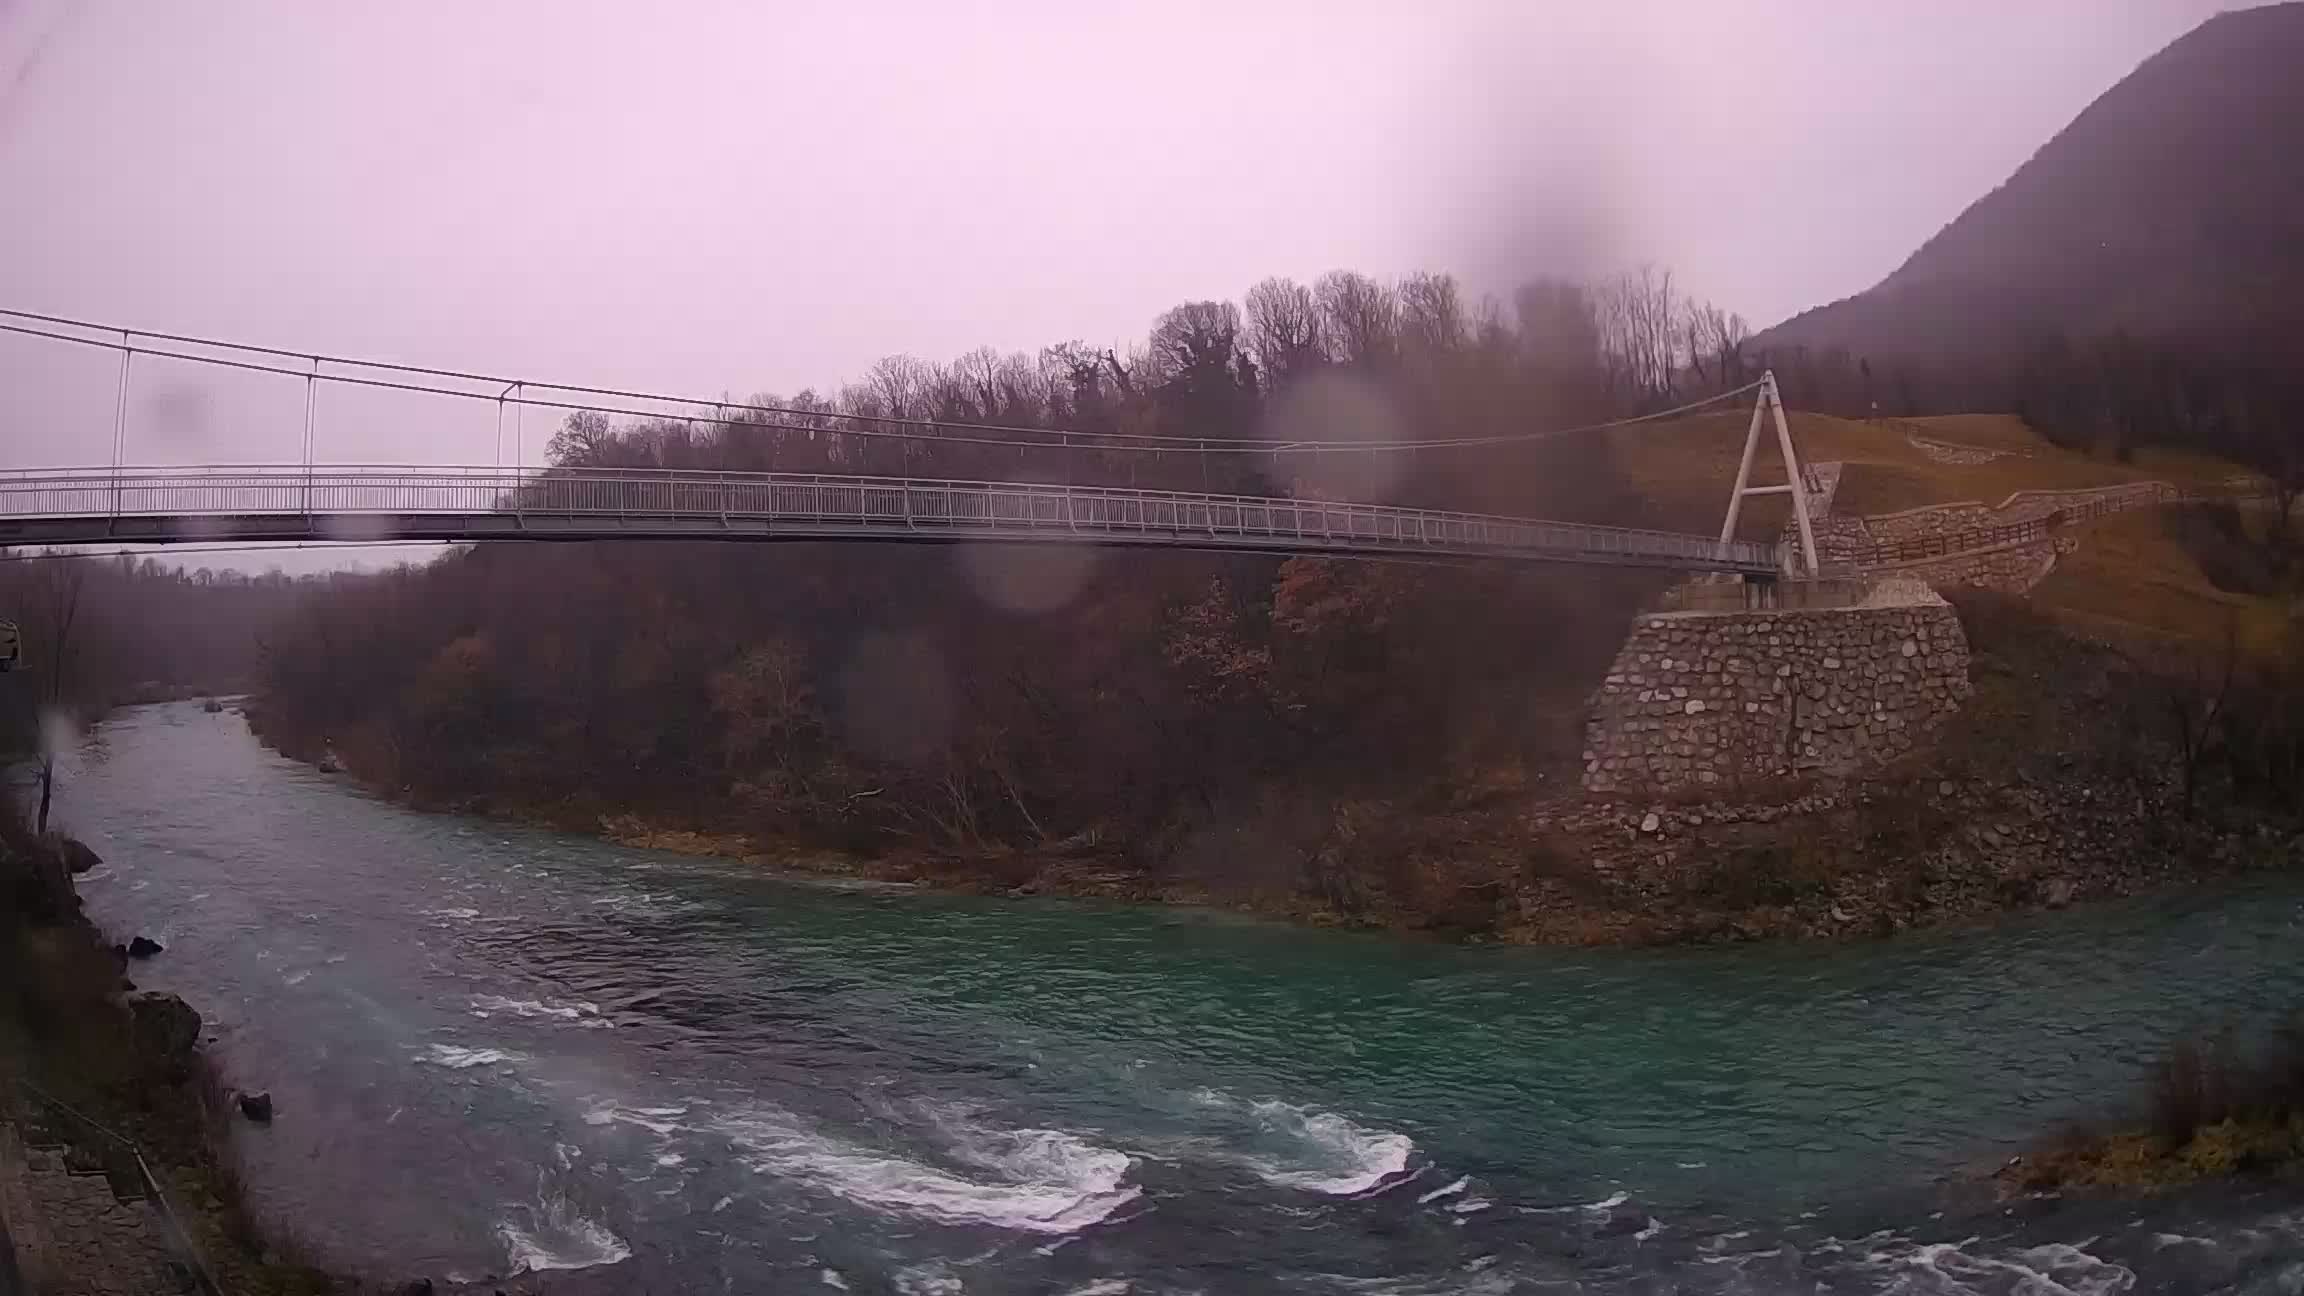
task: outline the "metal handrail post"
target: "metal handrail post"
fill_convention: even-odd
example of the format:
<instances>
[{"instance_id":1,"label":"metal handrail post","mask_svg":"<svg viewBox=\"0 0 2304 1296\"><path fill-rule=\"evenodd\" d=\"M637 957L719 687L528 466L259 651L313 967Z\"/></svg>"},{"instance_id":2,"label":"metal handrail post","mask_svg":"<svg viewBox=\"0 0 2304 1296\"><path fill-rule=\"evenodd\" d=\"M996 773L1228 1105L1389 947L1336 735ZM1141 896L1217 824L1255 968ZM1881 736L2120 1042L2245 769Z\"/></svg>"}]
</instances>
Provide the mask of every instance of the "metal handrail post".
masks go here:
<instances>
[{"instance_id":1,"label":"metal handrail post","mask_svg":"<svg viewBox=\"0 0 2304 1296\"><path fill-rule=\"evenodd\" d=\"M126 406L134 351L129 348L129 334L123 331L121 335L123 347L119 372L113 437L111 509L112 529L116 529L121 510L121 476L124 454Z\"/></svg>"}]
</instances>

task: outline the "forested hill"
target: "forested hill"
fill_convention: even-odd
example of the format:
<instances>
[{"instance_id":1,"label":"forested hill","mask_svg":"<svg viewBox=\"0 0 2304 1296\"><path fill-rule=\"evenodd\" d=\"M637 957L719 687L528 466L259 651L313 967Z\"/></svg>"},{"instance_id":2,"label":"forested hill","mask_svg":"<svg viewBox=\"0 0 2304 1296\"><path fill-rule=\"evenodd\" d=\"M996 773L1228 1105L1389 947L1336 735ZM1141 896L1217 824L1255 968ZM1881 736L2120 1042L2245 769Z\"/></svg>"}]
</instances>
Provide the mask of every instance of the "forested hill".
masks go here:
<instances>
[{"instance_id":1,"label":"forested hill","mask_svg":"<svg viewBox=\"0 0 2304 1296\"><path fill-rule=\"evenodd\" d=\"M434 566L352 584L307 604L275 637L251 716L266 738L294 753L332 749L353 773L421 804L519 810L591 827L610 814L778 840L959 851L1121 843L1135 860L1191 871L1238 859L1292 893L1305 844L1337 839L1331 808L1349 794L1449 802L1466 788L1577 768L1583 695L1611 657L1626 618L1661 579L1653 575L999 547L483 545ZM1447 275L1417 274L1391 284L1349 272L1255 284L1240 302L1190 301L1160 315L1140 347L1107 351L1064 342L1031 355L974 351L945 364L892 356L837 392L772 397L727 423L571 417L551 445L557 464L1061 480L1422 503L1524 515L1617 520L1629 489L1604 440L1583 435L1380 455L1083 451L1046 436L1023 447L962 436L889 439L853 430L880 418L1175 437L1402 440L1512 437L1671 406L1739 383L1740 320L1676 294L1662 271L1638 271L1596 286L1537 282L1505 304L1468 301ZM1684 530L1718 517L1712 491Z\"/></svg>"},{"instance_id":2,"label":"forested hill","mask_svg":"<svg viewBox=\"0 0 2304 1296\"><path fill-rule=\"evenodd\" d=\"M2052 336L2077 339L2119 333L2162 339L2295 337L2304 326L2304 91L2304 2L2219 14L2156 54L2093 103L1999 187L1978 200L1874 289L1804 313L1756 338L1764 349L1842 349L1875 363L1960 364L2027 349Z\"/></svg>"}]
</instances>

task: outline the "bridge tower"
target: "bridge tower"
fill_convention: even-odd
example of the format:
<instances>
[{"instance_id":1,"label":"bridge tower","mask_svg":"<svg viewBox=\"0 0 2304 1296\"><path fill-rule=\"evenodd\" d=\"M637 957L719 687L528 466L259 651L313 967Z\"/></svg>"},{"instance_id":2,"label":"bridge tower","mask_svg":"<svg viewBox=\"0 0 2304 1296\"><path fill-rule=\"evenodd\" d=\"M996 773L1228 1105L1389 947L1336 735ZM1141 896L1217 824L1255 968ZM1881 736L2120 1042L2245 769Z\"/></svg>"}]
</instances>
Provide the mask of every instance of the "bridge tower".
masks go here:
<instances>
[{"instance_id":1,"label":"bridge tower","mask_svg":"<svg viewBox=\"0 0 2304 1296\"><path fill-rule=\"evenodd\" d=\"M1743 500L1748 496L1789 494L1800 540L1799 569L1787 560L1787 575L1813 580L1820 571L1805 477L1790 432L1772 369L1763 374L1720 536L1723 546L1734 538ZM1751 472L1765 420L1771 417L1787 480L1784 485L1750 486Z\"/></svg>"}]
</instances>

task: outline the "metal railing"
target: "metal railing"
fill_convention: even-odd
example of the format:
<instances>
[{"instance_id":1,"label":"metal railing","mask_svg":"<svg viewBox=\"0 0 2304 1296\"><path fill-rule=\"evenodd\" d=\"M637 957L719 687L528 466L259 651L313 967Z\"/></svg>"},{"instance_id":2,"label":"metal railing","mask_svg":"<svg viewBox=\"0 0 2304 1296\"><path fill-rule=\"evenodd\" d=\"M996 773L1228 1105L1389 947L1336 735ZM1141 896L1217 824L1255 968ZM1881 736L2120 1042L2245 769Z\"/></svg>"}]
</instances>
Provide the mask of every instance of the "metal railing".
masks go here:
<instances>
[{"instance_id":1,"label":"metal railing","mask_svg":"<svg viewBox=\"0 0 2304 1296\"><path fill-rule=\"evenodd\" d=\"M91 1143L104 1151L91 1153L104 1163L106 1177L124 1177L136 1185L161 1232L162 1239L191 1279L191 1286L205 1296L224 1296L191 1233L138 1144L22 1077L0 1077L0 1084L10 1084L20 1102L50 1121L68 1126L82 1137L64 1140L87 1153Z\"/></svg>"},{"instance_id":2,"label":"metal railing","mask_svg":"<svg viewBox=\"0 0 2304 1296\"><path fill-rule=\"evenodd\" d=\"M460 539L747 535L752 537L1042 540L1352 554L1423 553L1773 574L1780 565L1777 545L1670 532L1321 500L1035 483L671 470L388 466L219 465L186 467L25 470L0 473L0 543L84 543L186 539Z\"/></svg>"}]
</instances>

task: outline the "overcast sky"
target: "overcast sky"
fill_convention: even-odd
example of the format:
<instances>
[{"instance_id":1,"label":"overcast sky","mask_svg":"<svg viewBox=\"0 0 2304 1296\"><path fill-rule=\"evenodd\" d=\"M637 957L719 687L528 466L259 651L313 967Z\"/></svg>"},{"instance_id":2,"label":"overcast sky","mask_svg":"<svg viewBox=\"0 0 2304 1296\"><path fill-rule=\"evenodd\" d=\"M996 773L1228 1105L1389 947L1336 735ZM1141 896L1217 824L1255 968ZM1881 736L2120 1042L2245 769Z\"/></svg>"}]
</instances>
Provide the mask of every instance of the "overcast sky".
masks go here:
<instances>
[{"instance_id":1,"label":"overcast sky","mask_svg":"<svg viewBox=\"0 0 2304 1296\"><path fill-rule=\"evenodd\" d=\"M2143 58L2224 5L2214 0L1812 0L1722 4L1698 0L1400 4L1333 0L716 3L145 3L135 0L0 0L0 305L163 330L607 385L735 394L835 386L887 352L942 359L979 344L1026 349L1069 338L1125 343L1176 301L1239 294L1260 276L1440 269L1498 288L1532 272L1596 272L1648 260L1759 325L1871 285ZM0 463L108 461L111 405L104 362L0 339ZM159 365L134 403L130 460L293 457L300 395L217 394ZM373 409L321 457L490 460L492 418L382 420Z\"/></svg>"}]
</instances>

